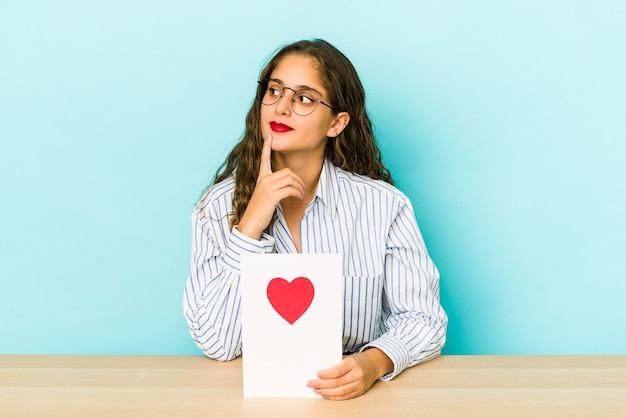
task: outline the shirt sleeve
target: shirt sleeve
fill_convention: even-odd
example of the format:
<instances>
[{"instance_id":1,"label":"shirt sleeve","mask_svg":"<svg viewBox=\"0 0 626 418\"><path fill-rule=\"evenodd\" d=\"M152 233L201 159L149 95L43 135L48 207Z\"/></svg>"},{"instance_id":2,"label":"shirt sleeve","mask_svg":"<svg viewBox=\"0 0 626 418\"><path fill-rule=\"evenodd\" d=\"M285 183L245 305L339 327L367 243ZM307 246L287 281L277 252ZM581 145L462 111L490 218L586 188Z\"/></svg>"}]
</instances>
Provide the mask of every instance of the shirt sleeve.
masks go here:
<instances>
[{"instance_id":1,"label":"shirt sleeve","mask_svg":"<svg viewBox=\"0 0 626 418\"><path fill-rule=\"evenodd\" d=\"M428 253L421 233L418 227L410 202L406 199L391 224L387 239L385 261L385 273L383 299L383 317L386 331L382 336L366 345L361 350L373 347L380 348L392 361L395 367L392 372L382 377L382 380L389 380L396 376L406 368L436 357L440 354L446 338L447 316L439 301L439 273Z\"/></svg>"},{"instance_id":2,"label":"shirt sleeve","mask_svg":"<svg viewBox=\"0 0 626 418\"><path fill-rule=\"evenodd\" d=\"M183 309L190 332L195 342L209 358L224 361L232 360L241 354L241 329L240 306L241 302L240 285L240 256L245 253L268 253L273 251L275 239L264 233L259 242L240 233L235 226L232 231L224 231L228 226L228 222L223 219L219 220L206 214L204 209L196 208L192 215L192 251L190 271L184 292Z\"/></svg>"}]
</instances>

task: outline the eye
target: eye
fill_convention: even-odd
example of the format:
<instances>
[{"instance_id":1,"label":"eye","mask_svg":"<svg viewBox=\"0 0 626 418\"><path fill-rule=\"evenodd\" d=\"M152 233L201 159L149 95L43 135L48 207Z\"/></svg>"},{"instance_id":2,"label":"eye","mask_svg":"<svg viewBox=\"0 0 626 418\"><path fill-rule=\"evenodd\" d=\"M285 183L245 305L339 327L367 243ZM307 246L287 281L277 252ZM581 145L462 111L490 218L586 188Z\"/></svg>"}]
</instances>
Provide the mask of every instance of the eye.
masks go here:
<instances>
[{"instance_id":1,"label":"eye","mask_svg":"<svg viewBox=\"0 0 626 418\"><path fill-rule=\"evenodd\" d=\"M267 93L271 96L276 97L280 96L281 92L282 91L278 88L273 86L268 86L267 91Z\"/></svg>"},{"instance_id":2,"label":"eye","mask_svg":"<svg viewBox=\"0 0 626 418\"><path fill-rule=\"evenodd\" d=\"M315 98L313 93L309 91L305 91L307 92L298 92L295 99L300 103L303 104L307 104L305 105L311 104L317 101Z\"/></svg>"}]
</instances>

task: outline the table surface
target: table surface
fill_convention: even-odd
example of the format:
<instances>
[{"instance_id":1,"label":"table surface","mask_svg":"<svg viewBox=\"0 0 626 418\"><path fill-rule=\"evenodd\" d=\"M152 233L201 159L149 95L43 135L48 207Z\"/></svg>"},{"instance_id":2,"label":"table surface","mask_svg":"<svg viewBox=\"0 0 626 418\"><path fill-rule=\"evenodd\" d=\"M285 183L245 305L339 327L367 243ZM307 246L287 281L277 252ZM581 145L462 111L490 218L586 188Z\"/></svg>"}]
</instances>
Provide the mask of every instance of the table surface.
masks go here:
<instances>
[{"instance_id":1,"label":"table surface","mask_svg":"<svg viewBox=\"0 0 626 418\"><path fill-rule=\"evenodd\" d=\"M242 359L224 363L196 356L0 355L0 417L53 417L92 416L115 417L167 416L186 417L322 417L326 418L341 417L528 417L626 417L626 356L444 356L407 370L390 382L379 381L363 396L347 401L329 401L321 399L243 399L242 394Z\"/></svg>"}]
</instances>

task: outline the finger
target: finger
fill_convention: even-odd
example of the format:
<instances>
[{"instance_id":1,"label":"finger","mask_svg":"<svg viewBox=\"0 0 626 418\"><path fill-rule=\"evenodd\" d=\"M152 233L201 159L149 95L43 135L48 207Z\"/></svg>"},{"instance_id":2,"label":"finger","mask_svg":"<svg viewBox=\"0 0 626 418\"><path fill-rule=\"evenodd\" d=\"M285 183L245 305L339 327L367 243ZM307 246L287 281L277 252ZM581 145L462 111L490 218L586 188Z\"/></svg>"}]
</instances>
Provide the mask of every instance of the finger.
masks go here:
<instances>
[{"instance_id":1,"label":"finger","mask_svg":"<svg viewBox=\"0 0 626 418\"><path fill-rule=\"evenodd\" d=\"M321 395L324 399L337 401L340 400L346 400L354 398L359 396L363 394L365 392L357 390L356 390L346 393L319 393L317 394Z\"/></svg>"},{"instance_id":2,"label":"finger","mask_svg":"<svg viewBox=\"0 0 626 418\"><path fill-rule=\"evenodd\" d=\"M289 197L293 197L302 200L304 197L304 192L297 188L293 187L285 187L277 190L273 193L272 200L278 202Z\"/></svg>"},{"instance_id":3,"label":"finger","mask_svg":"<svg viewBox=\"0 0 626 418\"><path fill-rule=\"evenodd\" d=\"M293 172L280 170L280 171L257 179L257 185L255 189L256 194L270 196L282 189L292 188L298 191L303 199L306 188L303 181Z\"/></svg>"},{"instance_id":4,"label":"finger","mask_svg":"<svg viewBox=\"0 0 626 418\"><path fill-rule=\"evenodd\" d=\"M364 393L363 386L358 382L352 381L344 384L328 387L321 387L314 388L313 392L320 395L325 398L334 400L343 399L348 399L359 395Z\"/></svg>"},{"instance_id":5,"label":"finger","mask_svg":"<svg viewBox=\"0 0 626 418\"><path fill-rule=\"evenodd\" d=\"M306 189L306 185L304 181L295 173L287 168L285 168L276 172L274 172L272 178L266 177L268 185L272 184L284 187L290 185L303 191Z\"/></svg>"},{"instance_id":6,"label":"finger","mask_svg":"<svg viewBox=\"0 0 626 418\"><path fill-rule=\"evenodd\" d=\"M328 369L322 370L317 373L317 376L321 379L335 379L345 375L354 367L353 363L346 358L339 363L333 367Z\"/></svg>"},{"instance_id":7,"label":"finger","mask_svg":"<svg viewBox=\"0 0 626 418\"><path fill-rule=\"evenodd\" d=\"M269 133L265 136L261 156L260 169L259 173L259 177L263 177L272 174L271 161L271 148L273 137L271 133Z\"/></svg>"},{"instance_id":8,"label":"finger","mask_svg":"<svg viewBox=\"0 0 626 418\"><path fill-rule=\"evenodd\" d=\"M348 399L359 395L364 392L362 382L342 379L334 379L330 380L325 380L311 381L307 386L313 389L313 392L327 399Z\"/></svg>"}]
</instances>

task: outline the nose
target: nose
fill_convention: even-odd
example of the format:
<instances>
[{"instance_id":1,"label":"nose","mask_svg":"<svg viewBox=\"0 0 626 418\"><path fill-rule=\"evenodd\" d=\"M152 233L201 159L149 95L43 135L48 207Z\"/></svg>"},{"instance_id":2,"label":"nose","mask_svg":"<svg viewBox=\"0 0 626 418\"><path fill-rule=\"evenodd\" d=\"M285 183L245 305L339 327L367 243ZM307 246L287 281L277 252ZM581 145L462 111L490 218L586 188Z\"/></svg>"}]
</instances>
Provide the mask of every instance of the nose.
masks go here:
<instances>
[{"instance_id":1,"label":"nose","mask_svg":"<svg viewBox=\"0 0 626 418\"><path fill-rule=\"evenodd\" d=\"M291 109L292 103L292 97L290 93L285 90L293 90L284 86L282 93L283 93L280 98L276 104L276 108L275 109L277 114L284 115L288 115L291 113L292 107Z\"/></svg>"}]
</instances>

